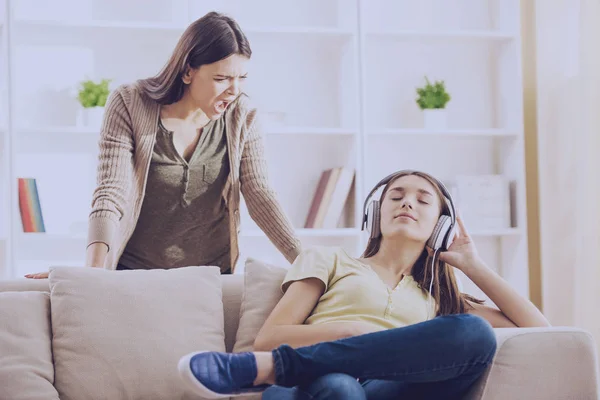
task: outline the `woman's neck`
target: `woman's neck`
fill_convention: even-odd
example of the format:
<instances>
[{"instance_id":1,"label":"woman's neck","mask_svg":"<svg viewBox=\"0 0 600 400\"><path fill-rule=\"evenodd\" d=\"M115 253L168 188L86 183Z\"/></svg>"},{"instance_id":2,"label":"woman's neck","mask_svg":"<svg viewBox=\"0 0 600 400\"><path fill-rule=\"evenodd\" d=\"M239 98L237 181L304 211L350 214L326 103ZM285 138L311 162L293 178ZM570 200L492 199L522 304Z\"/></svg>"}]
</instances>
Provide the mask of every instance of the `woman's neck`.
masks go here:
<instances>
[{"instance_id":1,"label":"woman's neck","mask_svg":"<svg viewBox=\"0 0 600 400\"><path fill-rule=\"evenodd\" d=\"M378 252L369 259L378 266L387 270L397 276L411 275L413 266L421 256L425 246L413 242L404 240L400 241L387 240L383 239Z\"/></svg>"},{"instance_id":2,"label":"woman's neck","mask_svg":"<svg viewBox=\"0 0 600 400\"><path fill-rule=\"evenodd\" d=\"M174 103L167 105L161 107L161 119L176 119L187 125L193 125L199 127L206 125L210 120L207 115L188 98L186 96Z\"/></svg>"}]
</instances>

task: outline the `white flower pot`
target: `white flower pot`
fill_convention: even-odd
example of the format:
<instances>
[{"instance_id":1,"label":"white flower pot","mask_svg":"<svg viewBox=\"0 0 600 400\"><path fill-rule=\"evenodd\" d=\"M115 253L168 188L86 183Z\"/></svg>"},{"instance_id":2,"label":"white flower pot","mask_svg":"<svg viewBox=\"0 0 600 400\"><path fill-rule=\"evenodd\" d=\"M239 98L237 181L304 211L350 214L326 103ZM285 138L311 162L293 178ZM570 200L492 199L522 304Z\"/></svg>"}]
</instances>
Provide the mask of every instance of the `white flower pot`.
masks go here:
<instances>
[{"instance_id":1,"label":"white flower pot","mask_svg":"<svg viewBox=\"0 0 600 400\"><path fill-rule=\"evenodd\" d=\"M447 127L447 113L446 109L423 109L424 123L424 128L427 130L445 130Z\"/></svg>"},{"instance_id":2,"label":"white flower pot","mask_svg":"<svg viewBox=\"0 0 600 400\"><path fill-rule=\"evenodd\" d=\"M90 107L88 108L81 108L80 113L81 118L80 119L80 125L86 127L100 129L103 121L104 113L104 107Z\"/></svg>"}]
</instances>

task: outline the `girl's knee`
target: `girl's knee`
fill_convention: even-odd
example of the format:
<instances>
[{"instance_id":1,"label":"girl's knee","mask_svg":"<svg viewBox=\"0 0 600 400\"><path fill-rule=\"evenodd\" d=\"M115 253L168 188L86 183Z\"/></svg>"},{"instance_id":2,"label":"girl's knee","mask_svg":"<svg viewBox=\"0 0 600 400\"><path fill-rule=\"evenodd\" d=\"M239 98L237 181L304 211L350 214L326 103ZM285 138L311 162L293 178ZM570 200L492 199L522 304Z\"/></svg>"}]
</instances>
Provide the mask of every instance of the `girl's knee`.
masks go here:
<instances>
[{"instance_id":1,"label":"girl's knee","mask_svg":"<svg viewBox=\"0 0 600 400\"><path fill-rule=\"evenodd\" d=\"M361 384L354 378L348 375L339 373L332 373L319 378L312 383L307 390L314 399L351 400L366 400L366 396Z\"/></svg>"},{"instance_id":2,"label":"girl's knee","mask_svg":"<svg viewBox=\"0 0 600 400\"><path fill-rule=\"evenodd\" d=\"M489 363L495 354L497 345L496 335L492 327L488 321L481 317L471 314L461 314L452 316L455 323L453 329L456 339L465 349L471 353L473 357L478 359L485 363Z\"/></svg>"}]
</instances>

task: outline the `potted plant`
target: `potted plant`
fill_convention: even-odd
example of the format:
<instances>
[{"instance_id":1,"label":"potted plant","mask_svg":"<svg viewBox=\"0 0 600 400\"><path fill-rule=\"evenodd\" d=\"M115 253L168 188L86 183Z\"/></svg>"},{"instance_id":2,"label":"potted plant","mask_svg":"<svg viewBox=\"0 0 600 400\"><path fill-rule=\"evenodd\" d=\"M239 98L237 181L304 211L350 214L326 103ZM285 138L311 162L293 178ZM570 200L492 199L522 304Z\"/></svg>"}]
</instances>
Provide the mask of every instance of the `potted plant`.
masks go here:
<instances>
[{"instance_id":1,"label":"potted plant","mask_svg":"<svg viewBox=\"0 0 600 400\"><path fill-rule=\"evenodd\" d=\"M80 83L80 86L77 98L82 107L81 111L82 121L83 125L90 127L100 127L102 123L104 112L104 107L110 92L109 87L110 79L103 79L97 83L91 80L86 80Z\"/></svg>"},{"instance_id":2,"label":"potted plant","mask_svg":"<svg viewBox=\"0 0 600 400\"><path fill-rule=\"evenodd\" d=\"M432 84L426 76L425 78L426 82L425 86L416 89L417 95L416 103L423 112L425 129L431 130L438 129L445 129L447 124L446 105L450 100L451 98L450 94L446 91L445 82L443 81L436 81Z\"/></svg>"}]
</instances>

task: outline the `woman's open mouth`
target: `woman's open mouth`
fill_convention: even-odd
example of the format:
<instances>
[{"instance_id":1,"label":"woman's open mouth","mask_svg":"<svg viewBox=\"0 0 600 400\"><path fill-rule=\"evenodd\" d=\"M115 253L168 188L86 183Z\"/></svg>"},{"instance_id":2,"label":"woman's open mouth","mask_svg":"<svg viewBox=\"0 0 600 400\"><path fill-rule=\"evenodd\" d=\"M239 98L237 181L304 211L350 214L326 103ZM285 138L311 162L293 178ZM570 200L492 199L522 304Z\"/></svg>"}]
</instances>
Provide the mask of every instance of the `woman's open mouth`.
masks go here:
<instances>
[{"instance_id":1,"label":"woman's open mouth","mask_svg":"<svg viewBox=\"0 0 600 400\"><path fill-rule=\"evenodd\" d=\"M215 110L217 113L221 113L225 111L226 110L228 106L233 100L220 100L215 103Z\"/></svg>"}]
</instances>

